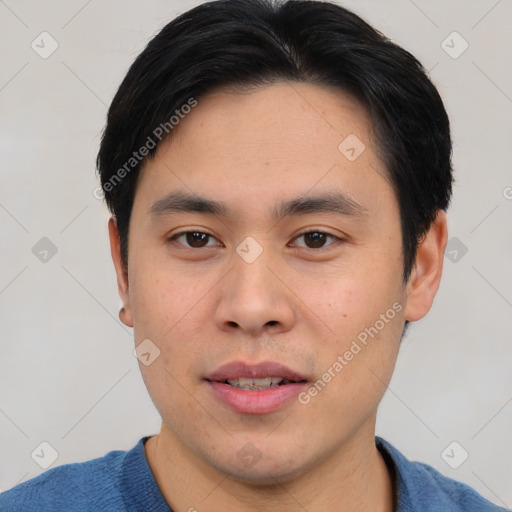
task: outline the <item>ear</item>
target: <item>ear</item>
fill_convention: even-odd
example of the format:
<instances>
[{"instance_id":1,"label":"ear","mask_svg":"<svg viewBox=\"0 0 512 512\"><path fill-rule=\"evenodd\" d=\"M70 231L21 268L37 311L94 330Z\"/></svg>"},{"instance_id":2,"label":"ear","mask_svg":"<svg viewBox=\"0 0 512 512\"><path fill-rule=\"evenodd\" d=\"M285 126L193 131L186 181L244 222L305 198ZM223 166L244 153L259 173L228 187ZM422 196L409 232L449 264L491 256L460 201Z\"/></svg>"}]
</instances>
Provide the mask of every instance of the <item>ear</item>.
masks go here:
<instances>
[{"instance_id":1,"label":"ear","mask_svg":"<svg viewBox=\"0 0 512 512\"><path fill-rule=\"evenodd\" d=\"M407 283L407 297L405 311L405 319L409 321L416 321L422 318L427 314L431 307L436 293L439 287L441 278L443 265L445 248L447 243L447 221L445 211L439 210L435 219L425 236L418 247L415 264Z\"/></svg>"},{"instance_id":2,"label":"ear","mask_svg":"<svg viewBox=\"0 0 512 512\"><path fill-rule=\"evenodd\" d=\"M118 290L123 306L119 314L120 319L126 326L133 327L132 313L130 304L128 274L125 269L122 260L120 238L115 218L111 217L108 222L108 226L112 259L114 264L117 277Z\"/></svg>"}]
</instances>

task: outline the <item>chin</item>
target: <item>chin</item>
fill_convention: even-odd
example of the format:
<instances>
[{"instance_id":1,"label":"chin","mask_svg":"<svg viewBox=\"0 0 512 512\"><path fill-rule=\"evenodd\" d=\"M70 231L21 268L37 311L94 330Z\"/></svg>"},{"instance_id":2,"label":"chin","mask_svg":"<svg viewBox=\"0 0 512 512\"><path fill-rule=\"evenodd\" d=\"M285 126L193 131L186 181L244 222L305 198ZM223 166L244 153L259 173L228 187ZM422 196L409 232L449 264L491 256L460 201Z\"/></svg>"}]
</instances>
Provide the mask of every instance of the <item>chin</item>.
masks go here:
<instances>
[{"instance_id":1,"label":"chin","mask_svg":"<svg viewBox=\"0 0 512 512\"><path fill-rule=\"evenodd\" d=\"M217 467L218 470L227 475L233 480L249 486L266 488L281 485L289 481L294 480L300 472L295 471L288 467L276 467L275 463L266 465L258 463L258 467L247 468L243 469L236 466Z\"/></svg>"},{"instance_id":2,"label":"chin","mask_svg":"<svg viewBox=\"0 0 512 512\"><path fill-rule=\"evenodd\" d=\"M231 457L224 459L211 460L210 463L220 472L226 475L233 480L248 485L258 487L270 487L286 483L297 478L307 471L307 465L305 460L300 461L300 465L297 467L297 459L283 453L280 454L274 453L273 457L265 456L257 457L252 460L243 460L244 456L237 454L236 458ZM251 453L248 448L247 453Z\"/></svg>"}]
</instances>

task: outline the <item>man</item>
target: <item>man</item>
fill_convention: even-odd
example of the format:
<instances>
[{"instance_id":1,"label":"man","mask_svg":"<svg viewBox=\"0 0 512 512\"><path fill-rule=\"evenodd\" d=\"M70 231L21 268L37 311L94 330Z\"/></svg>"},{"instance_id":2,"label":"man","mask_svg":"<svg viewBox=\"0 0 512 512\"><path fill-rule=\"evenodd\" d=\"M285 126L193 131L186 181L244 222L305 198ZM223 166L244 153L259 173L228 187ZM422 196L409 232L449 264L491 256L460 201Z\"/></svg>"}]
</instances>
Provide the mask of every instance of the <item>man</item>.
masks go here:
<instances>
[{"instance_id":1,"label":"man","mask_svg":"<svg viewBox=\"0 0 512 512\"><path fill-rule=\"evenodd\" d=\"M386 441L375 437L376 411L390 379L406 325L427 315L440 282L447 231L445 211L450 201L452 180L449 122L440 97L418 61L352 13L334 4L306 1L220 0L195 7L164 27L135 61L112 102L98 158L98 167L107 203L113 215L108 226L122 307L120 319L134 330L136 350L148 356L140 368L149 393L163 420L159 435L142 438L134 448L87 462L57 467L0 495L0 510L205 511L466 511L503 511L466 486L443 476L428 466L410 462Z\"/></svg>"}]
</instances>

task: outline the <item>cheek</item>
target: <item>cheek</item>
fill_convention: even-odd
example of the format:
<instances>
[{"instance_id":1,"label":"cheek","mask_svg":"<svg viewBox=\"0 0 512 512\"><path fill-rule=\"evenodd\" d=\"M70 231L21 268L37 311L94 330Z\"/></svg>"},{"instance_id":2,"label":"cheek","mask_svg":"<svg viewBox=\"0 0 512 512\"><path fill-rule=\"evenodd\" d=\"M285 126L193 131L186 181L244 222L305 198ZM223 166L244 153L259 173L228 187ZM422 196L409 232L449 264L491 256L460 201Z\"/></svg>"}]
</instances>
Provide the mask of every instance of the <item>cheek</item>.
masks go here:
<instances>
[{"instance_id":1,"label":"cheek","mask_svg":"<svg viewBox=\"0 0 512 512\"><path fill-rule=\"evenodd\" d=\"M300 297L304 297L304 302L315 316L320 319L329 329L331 336L344 340L356 336L358 332L374 324L396 301L400 301L399 286L399 276L390 272L388 276L378 275L370 270L358 272L353 266L349 275L343 274L333 275L328 279L317 281L317 287L312 287L313 280L303 281L301 285ZM394 317L396 316L396 311L392 311Z\"/></svg>"},{"instance_id":2,"label":"cheek","mask_svg":"<svg viewBox=\"0 0 512 512\"><path fill-rule=\"evenodd\" d=\"M343 403L361 417L369 413L379 402L393 371L403 327L404 294L400 287L401 279L401 267L391 268L388 261L387 266L382 264L373 268L353 265L349 276L345 274L336 279L332 278L323 282L322 289L309 297L308 304L329 328L330 332L318 354L317 370L323 381L330 382L327 393L322 393L329 409ZM375 270L385 268L387 272ZM318 400L319 407L323 400ZM320 325L317 319L315 325Z\"/></svg>"},{"instance_id":3,"label":"cheek","mask_svg":"<svg viewBox=\"0 0 512 512\"><path fill-rule=\"evenodd\" d=\"M347 428L356 426L355 422L362 422L374 413L382 397L391 378L397 356L403 323L403 307L399 296L388 293L379 296L352 289L339 294L341 298L337 307L332 303L330 316L327 320L335 335L330 337L331 342L326 344L318 352L316 389L318 389L318 398L312 398L311 403L315 414L322 415L325 411L329 411L333 421L340 424L347 423ZM347 420L347 413L352 420Z\"/></svg>"},{"instance_id":4,"label":"cheek","mask_svg":"<svg viewBox=\"0 0 512 512\"><path fill-rule=\"evenodd\" d=\"M130 302L132 310L135 330L140 336L135 335L138 341L141 336L158 339L164 341L175 331L179 328L181 323L188 321L188 317L193 311L201 296L201 288L188 277L168 268L169 267L157 261L145 263L141 265L134 262L134 268L138 269L130 279Z\"/></svg>"},{"instance_id":5,"label":"cheek","mask_svg":"<svg viewBox=\"0 0 512 512\"><path fill-rule=\"evenodd\" d=\"M134 325L134 337L137 344L146 339L152 340L159 349L159 356L151 366L141 366L141 372L151 394L158 394L160 389L173 390L173 393L179 393L177 382L189 381L192 376L190 372L201 350L208 319L205 309L207 302L204 297L211 283L207 279L197 282L186 275L168 269L166 265L161 266L147 264L140 267L130 284L130 296Z\"/></svg>"}]
</instances>

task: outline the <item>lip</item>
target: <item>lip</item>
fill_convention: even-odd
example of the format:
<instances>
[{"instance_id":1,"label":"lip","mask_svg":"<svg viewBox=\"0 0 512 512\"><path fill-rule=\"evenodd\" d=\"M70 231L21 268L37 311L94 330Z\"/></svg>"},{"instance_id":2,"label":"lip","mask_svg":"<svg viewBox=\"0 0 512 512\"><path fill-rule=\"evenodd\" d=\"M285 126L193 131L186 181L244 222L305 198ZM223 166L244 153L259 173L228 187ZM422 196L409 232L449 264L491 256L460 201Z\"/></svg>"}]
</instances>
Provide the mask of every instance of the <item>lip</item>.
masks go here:
<instances>
[{"instance_id":1,"label":"lip","mask_svg":"<svg viewBox=\"0 0 512 512\"><path fill-rule=\"evenodd\" d=\"M235 361L222 366L216 370L205 379L216 399L235 412L245 414L266 414L276 411L284 406L300 393L308 383L306 377L277 362L267 361L252 365L239 361ZM298 382L287 384L264 390L246 390L235 388L224 382L238 377L252 378L277 377Z\"/></svg>"},{"instance_id":2,"label":"lip","mask_svg":"<svg viewBox=\"0 0 512 512\"><path fill-rule=\"evenodd\" d=\"M213 382L222 382L229 379L241 378L254 378L277 377L289 380L296 381L308 380L306 376L300 374L277 362L271 361L265 361L255 364L250 364L240 361L235 361L223 365L206 377L206 380Z\"/></svg>"}]
</instances>

